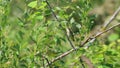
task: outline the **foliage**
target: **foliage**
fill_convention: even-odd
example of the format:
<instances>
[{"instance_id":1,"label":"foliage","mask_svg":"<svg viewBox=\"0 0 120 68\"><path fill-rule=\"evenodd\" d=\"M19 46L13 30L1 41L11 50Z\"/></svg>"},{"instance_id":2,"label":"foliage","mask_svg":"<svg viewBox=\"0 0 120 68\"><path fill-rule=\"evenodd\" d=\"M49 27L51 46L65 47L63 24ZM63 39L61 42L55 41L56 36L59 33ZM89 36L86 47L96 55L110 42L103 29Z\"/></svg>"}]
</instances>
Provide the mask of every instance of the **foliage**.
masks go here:
<instances>
[{"instance_id":1,"label":"foliage","mask_svg":"<svg viewBox=\"0 0 120 68\"><path fill-rule=\"evenodd\" d=\"M77 48L81 42L82 41L87 37L94 26L94 23L95 15L89 15L89 13L88 13L92 8L92 4L90 0L62 0L57 4L55 3L59 0L53 1L55 0L49 0L50 4L54 8L50 9L49 7L45 1L43 0L36 0L32 1L24 0L24 7L16 6L16 8L13 4L13 3L17 3L17 1L7 0L0 0L0 43L1 41L0 50L0 68L36 68L43 67L45 66L43 65L48 63L46 59L44 59L45 57L49 60L51 60L70 49L71 49L71 47L67 38L65 34L64 29L68 28L70 29L73 35L74 36L70 35L70 38ZM119 35L117 34L112 34L107 40L111 43L107 45L100 45L98 40L91 44L90 48L87 49L81 48L77 51L72 53L66 57L62 58L51 65L51 67L56 68L70 68L68 67L77 68L82 67L80 60L79 62L79 57L84 54L85 55L92 61L95 66L95 67L102 68L108 68L112 67L113 68L117 68L120 66L119 62L120 54L119 55L120 48L119 43L120 45ZM56 20L51 10L52 10L54 11L59 21ZM14 11L13 7L17 9ZM17 15L13 14L17 12ZM60 27L61 24L62 27Z\"/></svg>"},{"instance_id":2,"label":"foliage","mask_svg":"<svg viewBox=\"0 0 120 68\"><path fill-rule=\"evenodd\" d=\"M85 53L91 60L95 66L95 67L100 68L119 68L120 65L119 64L120 59L119 61L120 53L119 55L120 48L119 50L120 46L119 47L120 43L120 39L119 39L115 41L114 41L107 45L103 44L105 45L95 45L86 50L88 52Z\"/></svg>"}]
</instances>

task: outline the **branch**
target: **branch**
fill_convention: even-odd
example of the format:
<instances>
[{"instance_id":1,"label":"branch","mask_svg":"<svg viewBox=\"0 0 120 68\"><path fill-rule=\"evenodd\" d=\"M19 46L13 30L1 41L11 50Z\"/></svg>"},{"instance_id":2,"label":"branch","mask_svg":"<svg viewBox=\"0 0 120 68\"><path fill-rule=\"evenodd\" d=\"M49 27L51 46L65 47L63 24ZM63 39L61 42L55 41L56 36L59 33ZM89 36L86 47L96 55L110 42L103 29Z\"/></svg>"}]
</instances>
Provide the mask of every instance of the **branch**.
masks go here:
<instances>
[{"instance_id":1,"label":"branch","mask_svg":"<svg viewBox=\"0 0 120 68\"><path fill-rule=\"evenodd\" d=\"M94 36L93 37L91 36L89 37L81 44L78 46L83 47L87 42L91 42L93 39L93 41L98 37L104 33L106 33L107 32L120 25L120 23L119 23L115 25L114 25L107 29L103 31L98 33Z\"/></svg>"},{"instance_id":2,"label":"branch","mask_svg":"<svg viewBox=\"0 0 120 68\"><path fill-rule=\"evenodd\" d=\"M85 68L85 66L81 57L80 56L80 60L79 60L82 66L82 68Z\"/></svg>"},{"instance_id":3,"label":"branch","mask_svg":"<svg viewBox=\"0 0 120 68\"><path fill-rule=\"evenodd\" d=\"M103 29L105 29L116 17L120 11L120 5L119 7L114 13L111 17L110 20L107 21L104 25Z\"/></svg>"},{"instance_id":4,"label":"branch","mask_svg":"<svg viewBox=\"0 0 120 68\"><path fill-rule=\"evenodd\" d=\"M73 44L66 31L68 29L65 29L64 32L70 45L75 51L75 47L74 46L76 45ZM54 11L53 12L52 8L47 0L44 1L47 3L47 4L53 15L58 22L60 22ZM61 25L60 23L59 26L64 29Z\"/></svg>"},{"instance_id":5,"label":"branch","mask_svg":"<svg viewBox=\"0 0 120 68\"><path fill-rule=\"evenodd\" d=\"M99 33L94 36L94 38L96 38L104 33L105 33L109 31L118 26L120 26L120 23L119 23L115 25L114 25L111 27L107 29L102 32Z\"/></svg>"},{"instance_id":6,"label":"branch","mask_svg":"<svg viewBox=\"0 0 120 68\"><path fill-rule=\"evenodd\" d=\"M48 59L49 58L46 58L43 54L43 67L46 68L44 64L44 58L49 66L49 68L52 68L50 63Z\"/></svg>"},{"instance_id":7,"label":"branch","mask_svg":"<svg viewBox=\"0 0 120 68\"><path fill-rule=\"evenodd\" d=\"M49 64L51 64L56 61L66 56L74 51L74 49L72 49L68 51L59 56L52 60ZM74 48L77 50L79 48ZM48 67L48 64L47 65Z\"/></svg>"},{"instance_id":8,"label":"branch","mask_svg":"<svg viewBox=\"0 0 120 68\"><path fill-rule=\"evenodd\" d=\"M42 58L43 64L43 68L47 68L45 66L44 58Z\"/></svg>"},{"instance_id":9,"label":"branch","mask_svg":"<svg viewBox=\"0 0 120 68\"><path fill-rule=\"evenodd\" d=\"M52 9L52 8L47 0L44 1L47 3L47 4L53 15L58 22L59 20L56 15Z\"/></svg>"}]
</instances>

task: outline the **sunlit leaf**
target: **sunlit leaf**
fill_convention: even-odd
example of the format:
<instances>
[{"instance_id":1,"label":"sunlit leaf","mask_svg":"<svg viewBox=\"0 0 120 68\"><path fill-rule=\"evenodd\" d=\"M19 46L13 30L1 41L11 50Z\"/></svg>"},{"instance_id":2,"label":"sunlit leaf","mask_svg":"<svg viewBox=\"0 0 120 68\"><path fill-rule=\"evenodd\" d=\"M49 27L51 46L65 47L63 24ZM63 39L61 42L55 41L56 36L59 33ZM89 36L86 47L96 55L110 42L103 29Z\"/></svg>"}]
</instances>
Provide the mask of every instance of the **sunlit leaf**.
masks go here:
<instances>
[{"instance_id":1,"label":"sunlit leaf","mask_svg":"<svg viewBox=\"0 0 120 68\"><path fill-rule=\"evenodd\" d=\"M114 41L118 39L119 37L119 35L114 33L115 34L111 34L108 38L109 41Z\"/></svg>"},{"instance_id":2,"label":"sunlit leaf","mask_svg":"<svg viewBox=\"0 0 120 68\"><path fill-rule=\"evenodd\" d=\"M28 6L32 8L35 8L37 5L37 1L33 1L29 3Z\"/></svg>"}]
</instances>

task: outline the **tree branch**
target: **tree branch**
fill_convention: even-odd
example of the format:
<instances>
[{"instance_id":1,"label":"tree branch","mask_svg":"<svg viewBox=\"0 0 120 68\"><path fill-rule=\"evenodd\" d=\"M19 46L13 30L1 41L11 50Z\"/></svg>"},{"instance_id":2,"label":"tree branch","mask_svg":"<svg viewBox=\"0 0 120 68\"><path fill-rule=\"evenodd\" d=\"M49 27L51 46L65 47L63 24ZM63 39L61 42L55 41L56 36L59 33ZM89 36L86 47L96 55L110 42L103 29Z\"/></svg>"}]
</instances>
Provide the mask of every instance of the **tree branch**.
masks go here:
<instances>
[{"instance_id":1,"label":"tree branch","mask_svg":"<svg viewBox=\"0 0 120 68\"><path fill-rule=\"evenodd\" d=\"M47 0L45 0L45 1L52 13L56 20L59 21L59 20L56 15L52 9L52 8Z\"/></svg>"},{"instance_id":2,"label":"tree branch","mask_svg":"<svg viewBox=\"0 0 120 68\"><path fill-rule=\"evenodd\" d=\"M44 58L42 58L43 64L43 68L47 68L45 66Z\"/></svg>"},{"instance_id":3,"label":"tree branch","mask_svg":"<svg viewBox=\"0 0 120 68\"><path fill-rule=\"evenodd\" d=\"M76 50L75 47L75 45L73 44L66 31L68 29L64 29L61 25L61 24L58 25L65 30L64 31L64 32L70 45L74 50ZM53 15L58 22L60 22L54 11L53 12L52 8L47 0L44 1L47 3L47 4Z\"/></svg>"},{"instance_id":4,"label":"tree branch","mask_svg":"<svg viewBox=\"0 0 120 68\"><path fill-rule=\"evenodd\" d=\"M48 59L49 58L46 58L43 54L43 67L46 68L45 64L44 63L44 59L45 59L49 67L50 68L52 68L50 63Z\"/></svg>"},{"instance_id":5,"label":"tree branch","mask_svg":"<svg viewBox=\"0 0 120 68\"><path fill-rule=\"evenodd\" d=\"M82 68L85 68L85 66L81 57L80 56L80 60L79 60L82 66Z\"/></svg>"},{"instance_id":6,"label":"tree branch","mask_svg":"<svg viewBox=\"0 0 120 68\"><path fill-rule=\"evenodd\" d=\"M116 27L120 25L120 23L119 23L115 25L114 25L107 29L103 31L98 33L92 37L92 36L89 37L81 44L78 46L82 47L88 42L94 40L98 37L104 33L106 33L106 32L111 30Z\"/></svg>"},{"instance_id":7,"label":"tree branch","mask_svg":"<svg viewBox=\"0 0 120 68\"><path fill-rule=\"evenodd\" d=\"M104 24L103 29L105 29L116 17L120 11L120 5L119 7L114 13L111 17L110 20L109 20Z\"/></svg>"}]
</instances>

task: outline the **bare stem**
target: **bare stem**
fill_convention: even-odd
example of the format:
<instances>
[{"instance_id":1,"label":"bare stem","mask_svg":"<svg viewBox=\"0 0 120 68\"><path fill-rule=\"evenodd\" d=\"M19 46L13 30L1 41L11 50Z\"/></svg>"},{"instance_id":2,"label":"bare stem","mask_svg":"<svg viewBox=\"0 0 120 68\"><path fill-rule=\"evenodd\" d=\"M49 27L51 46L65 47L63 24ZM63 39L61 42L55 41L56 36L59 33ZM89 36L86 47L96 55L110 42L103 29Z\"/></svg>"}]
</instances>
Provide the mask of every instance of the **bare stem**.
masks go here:
<instances>
[{"instance_id":1,"label":"bare stem","mask_svg":"<svg viewBox=\"0 0 120 68\"><path fill-rule=\"evenodd\" d=\"M52 8L47 0L44 1L47 3L47 4L53 15L58 22L60 22L54 11L53 12ZM66 30L64 30L65 36L66 34L67 39L70 44L70 45L75 51L75 46L69 37L66 33ZM62 24L59 24L61 28L65 29L60 25Z\"/></svg>"},{"instance_id":2,"label":"bare stem","mask_svg":"<svg viewBox=\"0 0 120 68\"><path fill-rule=\"evenodd\" d=\"M108 19L107 23L106 21L103 28L105 29L116 17L120 11L120 5L119 7L114 13L111 17L109 21Z\"/></svg>"},{"instance_id":3,"label":"bare stem","mask_svg":"<svg viewBox=\"0 0 120 68\"><path fill-rule=\"evenodd\" d=\"M44 1L47 3L47 4L53 15L58 22L59 20L56 15L52 9L52 8L47 0Z\"/></svg>"}]
</instances>

